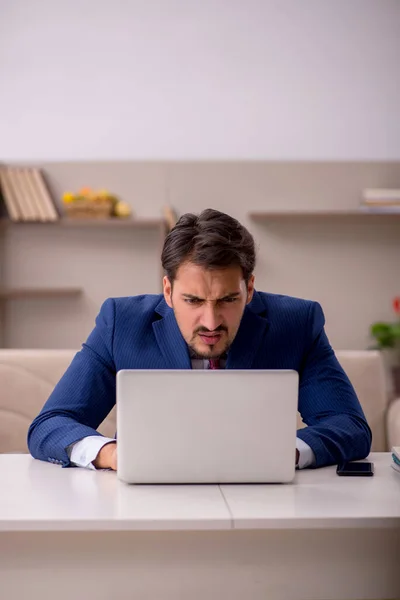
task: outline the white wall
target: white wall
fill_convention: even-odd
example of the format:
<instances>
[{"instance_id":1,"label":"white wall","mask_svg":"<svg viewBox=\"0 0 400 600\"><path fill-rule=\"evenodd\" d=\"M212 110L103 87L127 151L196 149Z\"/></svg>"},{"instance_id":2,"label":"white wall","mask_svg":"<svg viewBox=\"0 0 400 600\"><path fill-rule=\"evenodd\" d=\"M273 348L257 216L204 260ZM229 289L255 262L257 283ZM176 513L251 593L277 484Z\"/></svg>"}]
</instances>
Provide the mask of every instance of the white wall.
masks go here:
<instances>
[{"instance_id":1,"label":"white wall","mask_svg":"<svg viewBox=\"0 0 400 600\"><path fill-rule=\"evenodd\" d=\"M0 0L0 160L161 159L245 158L326 160L345 159L400 159L400 2L396 0L64 0Z\"/></svg>"}]
</instances>

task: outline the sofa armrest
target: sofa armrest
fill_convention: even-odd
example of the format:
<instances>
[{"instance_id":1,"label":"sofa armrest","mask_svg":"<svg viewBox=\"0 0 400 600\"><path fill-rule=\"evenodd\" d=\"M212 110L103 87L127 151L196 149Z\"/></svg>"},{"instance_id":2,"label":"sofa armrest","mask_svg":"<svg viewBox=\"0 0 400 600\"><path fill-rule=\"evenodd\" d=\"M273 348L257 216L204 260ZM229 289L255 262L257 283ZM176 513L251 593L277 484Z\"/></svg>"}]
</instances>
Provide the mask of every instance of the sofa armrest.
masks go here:
<instances>
[{"instance_id":1,"label":"sofa armrest","mask_svg":"<svg viewBox=\"0 0 400 600\"><path fill-rule=\"evenodd\" d=\"M389 406L387 414L387 423L388 445L389 450L394 446L400 446L400 398L396 398L398 399L393 400Z\"/></svg>"}]
</instances>

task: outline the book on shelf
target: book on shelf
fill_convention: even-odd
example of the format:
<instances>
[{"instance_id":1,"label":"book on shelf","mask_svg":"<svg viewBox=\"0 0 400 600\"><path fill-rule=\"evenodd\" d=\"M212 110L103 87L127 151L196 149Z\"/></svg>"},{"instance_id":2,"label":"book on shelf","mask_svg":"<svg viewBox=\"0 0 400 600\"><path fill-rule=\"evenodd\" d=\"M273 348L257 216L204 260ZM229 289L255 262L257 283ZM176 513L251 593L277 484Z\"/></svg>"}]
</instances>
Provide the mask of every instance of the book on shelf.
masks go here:
<instances>
[{"instance_id":1,"label":"book on shelf","mask_svg":"<svg viewBox=\"0 0 400 600\"><path fill-rule=\"evenodd\" d=\"M44 222L48 220L48 216L46 208L43 202L38 195L36 188L34 184L34 177L31 169L27 168L28 169L24 169L24 177L26 188L26 192L30 197L33 208L35 215L35 220L38 220Z\"/></svg>"},{"instance_id":2,"label":"book on shelf","mask_svg":"<svg viewBox=\"0 0 400 600\"><path fill-rule=\"evenodd\" d=\"M30 197L29 190L27 190L26 183L24 175L23 170L19 168L14 168L9 170L9 177L12 182L18 198L20 208L22 213L22 217L24 221L33 221L37 220L37 217L35 209Z\"/></svg>"},{"instance_id":3,"label":"book on shelf","mask_svg":"<svg viewBox=\"0 0 400 600\"><path fill-rule=\"evenodd\" d=\"M10 219L15 222L39 222L56 221L59 217L54 204L44 180L43 176L39 169L35 168L9 167L0 167L0 183L2 195L7 212Z\"/></svg>"},{"instance_id":4,"label":"book on shelf","mask_svg":"<svg viewBox=\"0 0 400 600\"><path fill-rule=\"evenodd\" d=\"M400 473L400 446L396 446L398 447L392 447L392 467L397 471Z\"/></svg>"},{"instance_id":5,"label":"book on shelf","mask_svg":"<svg viewBox=\"0 0 400 600\"><path fill-rule=\"evenodd\" d=\"M29 171L30 181L34 188L36 193L36 200L41 206L45 214L45 221L55 221L59 219L59 216L56 209L43 176L40 170L36 168L32 168L27 171Z\"/></svg>"},{"instance_id":6,"label":"book on shelf","mask_svg":"<svg viewBox=\"0 0 400 600\"><path fill-rule=\"evenodd\" d=\"M1 196L3 200L5 207L9 217L12 221L17 222L20 220L20 211L17 199L15 195L14 190L9 180L7 170L4 168L0 168L0 180Z\"/></svg>"},{"instance_id":7,"label":"book on shelf","mask_svg":"<svg viewBox=\"0 0 400 600\"><path fill-rule=\"evenodd\" d=\"M371 205L361 204L359 208L361 212L372 214L400 214L400 204L396 205L395 204L389 205Z\"/></svg>"},{"instance_id":8,"label":"book on shelf","mask_svg":"<svg viewBox=\"0 0 400 600\"><path fill-rule=\"evenodd\" d=\"M364 205L373 206L400 206L400 189L382 189L365 189L362 195Z\"/></svg>"}]
</instances>

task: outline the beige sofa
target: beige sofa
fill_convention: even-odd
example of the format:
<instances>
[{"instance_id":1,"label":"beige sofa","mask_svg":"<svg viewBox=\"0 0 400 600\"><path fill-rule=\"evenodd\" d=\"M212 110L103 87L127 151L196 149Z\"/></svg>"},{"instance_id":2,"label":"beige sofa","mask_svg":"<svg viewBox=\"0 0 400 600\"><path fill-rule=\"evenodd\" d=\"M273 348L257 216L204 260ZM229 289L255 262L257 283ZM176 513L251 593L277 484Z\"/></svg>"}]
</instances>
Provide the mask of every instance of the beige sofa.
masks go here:
<instances>
[{"instance_id":1,"label":"beige sofa","mask_svg":"<svg viewBox=\"0 0 400 600\"><path fill-rule=\"evenodd\" d=\"M70 363L75 353L73 350L0 350L0 453L9 452L27 452L26 437L28 426L40 410L56 384ZM337 353L338 358L353 384L357 392L373 434L373 451L385 451L393 445L400 445L400 399L395 400L389 404L386 386L386 377L380 353L373 351L343 351ZM99 428L103 434L113 437L116 429L115 408Z\"/></svg>"}]
</instances>

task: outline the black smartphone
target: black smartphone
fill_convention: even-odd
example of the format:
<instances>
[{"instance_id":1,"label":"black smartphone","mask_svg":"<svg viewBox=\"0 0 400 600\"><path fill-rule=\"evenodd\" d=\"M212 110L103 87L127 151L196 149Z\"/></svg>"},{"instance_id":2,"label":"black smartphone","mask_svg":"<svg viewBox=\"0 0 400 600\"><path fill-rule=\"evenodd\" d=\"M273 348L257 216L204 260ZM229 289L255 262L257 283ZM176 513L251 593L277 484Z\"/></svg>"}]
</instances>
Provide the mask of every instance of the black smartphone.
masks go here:
<instances>
[{"instance_id":1,"label":"black smartphone","mask_svg":"<svg viewBox=\"0 0 400 600\"><path fill-rule=\"evenodd\" d=\"M337 468L337 475L342 476L373 476L374 472L374 464L371 462L357 462L349 461L338 465Z\"/></svg>"}]
</instances>

